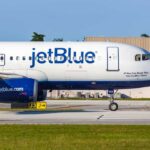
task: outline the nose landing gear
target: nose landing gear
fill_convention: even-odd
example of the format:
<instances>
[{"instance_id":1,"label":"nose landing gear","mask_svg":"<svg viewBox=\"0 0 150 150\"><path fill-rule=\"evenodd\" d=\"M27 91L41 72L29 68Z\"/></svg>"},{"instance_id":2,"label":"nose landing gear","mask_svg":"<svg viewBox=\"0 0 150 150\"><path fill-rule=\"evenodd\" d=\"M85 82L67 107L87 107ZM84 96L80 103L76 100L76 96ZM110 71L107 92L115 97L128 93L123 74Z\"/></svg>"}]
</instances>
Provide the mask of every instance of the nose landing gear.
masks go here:
<instances>
[{"instance_id":1,"label":"nose landing gear","mask_svg":"<svg viewBox=\"0 0 150 150\"><path fill-rule=\"evenodd\" d=\"M114 94L114 90L108 90L108 95L109 93L111 98L109 106L109 110L114 111L118 110L118 105L115 101L114 103L114 97L118 90L117 89L115 93Z\"/></svg>"},{"instance_id":2,"label":"nose landing gear","mask_svg":"<svg viewBox=\"0 0 150 150\"><path fill-rule=\"evenodd\" d=\"M109 105L109 110L114 111L118 110L118 104L114 102L111 102Z\"/></svg>"}]
</instances>

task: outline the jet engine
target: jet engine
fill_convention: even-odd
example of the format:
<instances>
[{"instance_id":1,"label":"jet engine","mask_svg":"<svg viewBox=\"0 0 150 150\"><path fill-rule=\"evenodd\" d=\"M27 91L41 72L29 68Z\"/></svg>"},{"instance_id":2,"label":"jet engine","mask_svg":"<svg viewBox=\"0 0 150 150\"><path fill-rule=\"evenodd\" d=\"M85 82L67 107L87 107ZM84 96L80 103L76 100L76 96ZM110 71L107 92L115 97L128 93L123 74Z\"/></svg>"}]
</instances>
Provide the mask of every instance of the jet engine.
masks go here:
<instances>
[{"instance_id":1,"label":"jet engine","mask_svg":"<svg viewBox=\"0 0 150 150\"><path fill-rule=\"evenodd\" d=\"M33 79L27 78L12 78L10 79L1 79L0 82L0 102L25 102L40 101L44 100L46 97L46 91L42 90L43 89L38 90L38 81Z\"/></svg>"}]
</instances>

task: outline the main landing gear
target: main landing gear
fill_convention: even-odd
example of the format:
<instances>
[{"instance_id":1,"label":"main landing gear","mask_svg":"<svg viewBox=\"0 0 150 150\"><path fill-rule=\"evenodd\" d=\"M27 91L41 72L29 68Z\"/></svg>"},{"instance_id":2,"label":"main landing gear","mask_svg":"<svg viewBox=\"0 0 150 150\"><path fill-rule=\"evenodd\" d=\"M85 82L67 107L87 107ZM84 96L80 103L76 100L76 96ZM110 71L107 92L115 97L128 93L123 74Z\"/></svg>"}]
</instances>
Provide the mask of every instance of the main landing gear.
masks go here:
<instances>
[{"instance_id":1,"label":"main landing gear","mask_svg":"<svg viewBox=\"0 0 150 150\"><path fill-rule=\"evenodd\" d=\"M118 90L117 89L115 93L114 94L114 90L108 90L108 94L109 94L111 98L109 106L109 110L114 111L118 110L118 105L115 101L114 103L114 97Z\"/></svg>"}]
</instances>

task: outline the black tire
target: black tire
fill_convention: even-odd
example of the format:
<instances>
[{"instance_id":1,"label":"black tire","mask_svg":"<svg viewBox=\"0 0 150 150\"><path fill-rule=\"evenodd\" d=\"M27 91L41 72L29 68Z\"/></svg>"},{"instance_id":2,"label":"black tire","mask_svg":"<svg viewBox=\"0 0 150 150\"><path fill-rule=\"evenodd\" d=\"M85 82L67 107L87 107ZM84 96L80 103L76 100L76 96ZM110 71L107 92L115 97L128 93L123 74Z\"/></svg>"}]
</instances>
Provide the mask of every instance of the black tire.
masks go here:
<instances>
[{"instance_id":1,"label":"black tire","mask_svg":"<svg viewBox=\"0 0 150 150\"><path fill-rule=\"evenodd\" d=\"M109 110L114 111L118 110L118 104L114 102L112 102L111 104L110 102L109 109Z\"/></svg>"}]
</instances>

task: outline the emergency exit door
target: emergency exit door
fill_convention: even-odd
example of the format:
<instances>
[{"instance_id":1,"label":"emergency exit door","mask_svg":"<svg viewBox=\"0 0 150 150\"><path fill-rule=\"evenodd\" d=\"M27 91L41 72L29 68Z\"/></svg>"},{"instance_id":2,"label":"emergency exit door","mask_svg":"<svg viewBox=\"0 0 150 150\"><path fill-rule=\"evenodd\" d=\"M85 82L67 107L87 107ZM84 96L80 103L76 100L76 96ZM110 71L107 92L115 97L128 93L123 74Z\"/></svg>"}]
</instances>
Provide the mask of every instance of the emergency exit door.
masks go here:
<instances>
[{"instance_id":1,"label":"emergency exit door","mask_svg":"<svg viewBox=\"0 0 150 150\"><path fill-rule=\"evenodd\" d=\"M119 71L119 48L117 47L108 47L107 50L107 71Z\"/></svg>"},{"instance_id":2,"label":"emergency exit door","mask_svg":"<svg viewBox=\"0 0 150 150\"><path fill-rule=\"evenodd\" d=\"M0 54L0 66L4 66L5 64L5 54Z\"/></svg>"}]
</instances>

